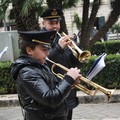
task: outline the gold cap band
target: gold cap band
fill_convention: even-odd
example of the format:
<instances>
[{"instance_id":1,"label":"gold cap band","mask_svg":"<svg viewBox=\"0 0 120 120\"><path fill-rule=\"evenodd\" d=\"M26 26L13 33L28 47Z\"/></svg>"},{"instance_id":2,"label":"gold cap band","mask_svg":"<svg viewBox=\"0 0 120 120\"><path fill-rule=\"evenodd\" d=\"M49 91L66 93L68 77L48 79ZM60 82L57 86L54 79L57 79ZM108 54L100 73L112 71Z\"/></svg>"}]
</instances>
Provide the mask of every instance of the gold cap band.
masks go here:
<instances>
[{"instance_id":1,"label":"gold cap band","mask_svg":"<svg viewBox=\"0 0 120 120\"><path fill-rule=\"evenodd\" d=\"M50 43L44 42L37 40L33 39L32 42L36 42L41 44L50 45Z\"/></svg>"}]
</instances>

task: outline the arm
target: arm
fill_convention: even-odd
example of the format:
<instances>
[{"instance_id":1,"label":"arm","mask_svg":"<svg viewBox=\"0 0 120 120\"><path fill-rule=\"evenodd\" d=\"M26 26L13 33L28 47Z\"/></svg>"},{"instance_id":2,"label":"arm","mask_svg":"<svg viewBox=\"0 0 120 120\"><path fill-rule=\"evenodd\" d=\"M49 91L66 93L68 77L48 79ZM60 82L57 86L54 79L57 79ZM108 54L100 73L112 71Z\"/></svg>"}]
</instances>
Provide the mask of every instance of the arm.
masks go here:
<instances>
[{"instance_id":1,"label":"arm","mask_svg":"<svg viewBox=\"0 0 120 120\"><path fill-rule=\"evenodd\" d=\"M60 104L68 95L72 87L70 86L74 83L74 79L68 75L66 75L62 81L58 84L54 86L54 89L51 89L46 83L44 79L44 78L40 72L36 72L35 68L31 68L31 69L27 67L26 67L22 69L19 74L19 80L21 80L21 83L23 87L31 97L39 103L45 106L54 107Z\"/></svg>"},{"instance_id":2,"label":"arm","mask_svg":"<svg viewBox=\"0 0 120 120\"><path fill-rule=\"evenodd\" d=\"M48 58L52 60L57 59L57 58L59 55L64 53L64 48L68 46L67 45L71 43L72 42L68 41L69 37L67 34L66 36L59 38L61 37L56 37L54 41L58 41L49 51L49 53Z\"/></svg>"}]
</instances>

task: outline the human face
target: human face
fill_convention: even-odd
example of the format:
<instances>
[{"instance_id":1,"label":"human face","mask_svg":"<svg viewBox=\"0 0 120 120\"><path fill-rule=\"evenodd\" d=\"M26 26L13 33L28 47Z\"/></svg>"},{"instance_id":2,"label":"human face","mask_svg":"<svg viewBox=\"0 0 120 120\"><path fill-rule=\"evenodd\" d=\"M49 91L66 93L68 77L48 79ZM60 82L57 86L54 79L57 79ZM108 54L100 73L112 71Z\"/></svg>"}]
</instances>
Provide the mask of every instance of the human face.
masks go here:
<instances>
[{"instance_id":1,"label":"human face","mask_svg":"<svg viewBox=\"0 0 120 120\"><path fill-rule=\"evenodd\" d=\"M50 31L51 30L55 30L59 31L60 29L60 21L54 21L44 20L43 23L43 28L44 26L46 30Z\"/></svg>"},{"instance_id":2,"label":"human face","mask_svg":"<svg viewBox=\"0 0 120 120\"><path fill-rule=\"evenodd\" d=\"M28 47L27 50L28 55L29 55L33 58L40 62L42 65L44 63L46 58L48 54L48 49L40 45L36 45L34 49L32 49Z\"/></svg>"}]
</instances>

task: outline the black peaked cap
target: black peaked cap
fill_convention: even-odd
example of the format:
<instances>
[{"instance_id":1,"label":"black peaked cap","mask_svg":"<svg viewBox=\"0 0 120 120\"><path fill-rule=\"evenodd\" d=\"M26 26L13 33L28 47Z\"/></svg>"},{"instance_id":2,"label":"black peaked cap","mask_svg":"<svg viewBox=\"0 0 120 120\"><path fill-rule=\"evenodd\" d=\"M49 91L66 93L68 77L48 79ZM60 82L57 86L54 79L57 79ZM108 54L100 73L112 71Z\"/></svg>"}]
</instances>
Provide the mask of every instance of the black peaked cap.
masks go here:
<instances>
[{"instance_id":1,"label":"black peaked cap","mask_svg":"<svg viewBox=\"0 0 120 120\"><path fill-rule=\"evenodd\" d=\"M31 42L35 42L39 43L43 45L50 45L51 39L53 39L56 34L56 31L20 31L18 32L24 41Z\"/></svg>"},{"instance_id":2,"label":"black peaked cap","mask_svg":"<svg viewBox=\"0 0 120 120\"><path fill-rule=\"evenodd\" d=\"M63 14L62 10L57 8L58 9L47 9L43 12L41 16L43 19L54 20L61 20L61 17Z\"/></svg>"}]
</instances>

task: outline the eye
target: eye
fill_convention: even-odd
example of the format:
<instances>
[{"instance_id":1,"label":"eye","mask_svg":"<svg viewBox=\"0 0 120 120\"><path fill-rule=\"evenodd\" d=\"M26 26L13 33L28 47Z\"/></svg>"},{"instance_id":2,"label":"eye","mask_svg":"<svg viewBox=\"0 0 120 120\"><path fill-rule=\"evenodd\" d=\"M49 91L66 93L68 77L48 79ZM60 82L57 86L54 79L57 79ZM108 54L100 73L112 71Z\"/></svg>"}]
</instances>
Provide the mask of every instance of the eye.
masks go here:
<instances>
[{"instance_id":1,"label":"eye","mask_svg":"<svg viewBox=\"0 0 120 120\"><path fill-rule=\"evenodd\" d=\"M53 22L49 22L50 25L53 25Z\"/></svg>"},{"instance_id":2,"label":"eye","mask_svg":"<svg viewBox=\"0 0 120 120\"><path fill-rule=\"evenodd\" d=\"M42 48L42 51L48 51L48 49L46 48Z\"/></svg>"},{"instance_id":3,"label":"eye","mask_svg":"<svg viewBox=\"0 0 120 120\"><path fill-rule=\"evenodd\" d=\"M60 22L56 21L56 25L57 24Z\"/></svg>"}]
</instances>

